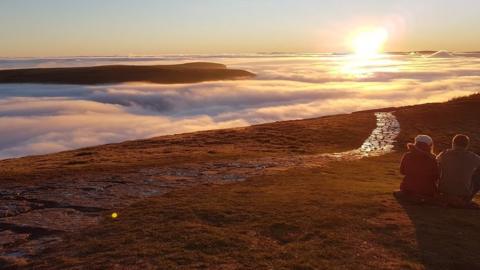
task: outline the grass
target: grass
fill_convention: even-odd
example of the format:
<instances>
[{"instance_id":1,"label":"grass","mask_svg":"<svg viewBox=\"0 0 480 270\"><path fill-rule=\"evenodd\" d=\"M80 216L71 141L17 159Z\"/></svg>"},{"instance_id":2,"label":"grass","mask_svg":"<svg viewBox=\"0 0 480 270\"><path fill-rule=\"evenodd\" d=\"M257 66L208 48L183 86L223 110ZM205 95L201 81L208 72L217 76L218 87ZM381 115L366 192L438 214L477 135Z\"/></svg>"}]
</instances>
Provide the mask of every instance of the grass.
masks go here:
<instances>
[{"instance_id":1,"label":"grass","mask_svg":"<svg viewBox=\"0 0 480 270\"><path fill-rule=\"evenodd\" d=\"M399 154L392 154L385 157L331 164L328 168L308 169L295 169L284 172L251 179L245 182L225 186L203 187L173 192L163 197L151 198L121 211L118 220L106 219L100 226L68 237L66 243L44 254L35 262L38 269L46 268L83 267L94 265L100 269L107 269L116 265L168 269L197 268L202 269L480 269L480 260L478 256L480 233L478 229L479 212L466 210L446 209L416 205L401 205L390 193L399 186L400 176L397 172Z\"/></svg>"},{"instance_id":2,"label":"grass","mask_svg":"<svg viewBox=\"0 0 480 270\"><path fill-rule=\"evenodd\" d=\"M91 173L127 172L141 168L172 165L191 162L225 160L232 160L291 155L325 153L335 151L342 151L354 148L361 144L375 126L375 117L370 113L357 113L349 115L339 115L303 120L279 122L234 129L217 130L167 136L88 148L48 155L27 157L0 161L0 174L3 183L24 183L28 184L50 178L62 178L69 175L81 175Z\"/></svg>"},{"instance_id":3,"label":"grass","mask_svg":"<svg viewBox=\"0 0 480 270\"><path fill-rule=\"evenodd\" d=\"M471 137L473 150L480 154L480 116L480 93L469 97L458 98L445 103L429 104L418 106L414 106L398 109L395 114L402 125L402 131L398 139L400 150L408 142L412 142L414 137L418 134L422 133L427 134L432 136L436 144L437 152L447 149L451 146L451 140L453 136L459 133L463 133Z\"/></svg>"}]
</instances>

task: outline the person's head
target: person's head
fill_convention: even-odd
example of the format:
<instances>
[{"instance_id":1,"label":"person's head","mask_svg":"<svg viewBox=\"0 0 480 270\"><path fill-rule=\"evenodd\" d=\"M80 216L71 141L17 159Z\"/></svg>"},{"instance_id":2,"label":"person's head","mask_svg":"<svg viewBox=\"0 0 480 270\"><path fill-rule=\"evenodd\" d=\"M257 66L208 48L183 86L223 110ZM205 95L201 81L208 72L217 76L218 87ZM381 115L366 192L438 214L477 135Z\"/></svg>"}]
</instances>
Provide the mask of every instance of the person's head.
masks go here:
<instances>
[{"instance_id":1,"label":"person's head","mask_svg":"<svg viewBox=\"0 0 480 270\"><path fill-rule=\"evenodd\" d=\"M452 141L452 146L454 149L458 149L465 150L469 147L470 142L470 138L468 136L461 134L459 134L455 136Z\"/></svg>"},{"instance_id":2,"label":"person's head","mask_svg":"<svg viewBox=\"0 0 480 270\"><path fill-rule=\"evenodd\" d=\"M415 146L420 149L426 152L430 152L433 153L434 149L434 145L433 140L430 136L426 135L418 135L415 139Z\"/></svg>"}]
</instances>

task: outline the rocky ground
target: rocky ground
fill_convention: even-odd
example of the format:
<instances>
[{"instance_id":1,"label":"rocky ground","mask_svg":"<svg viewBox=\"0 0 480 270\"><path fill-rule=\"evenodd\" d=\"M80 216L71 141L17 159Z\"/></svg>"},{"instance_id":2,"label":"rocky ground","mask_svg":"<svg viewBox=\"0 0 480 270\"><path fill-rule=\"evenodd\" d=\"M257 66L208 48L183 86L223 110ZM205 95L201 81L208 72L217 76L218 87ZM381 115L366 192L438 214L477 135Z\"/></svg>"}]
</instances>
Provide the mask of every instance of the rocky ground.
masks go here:
<instances>
[{"instance_id":1,"label":"rocky ground","mask_svg":"<svg viewBox=\"0 0 480 270\"><path fill-rule=\"evenodd\" d=\"M301 155L282 157L271 157L251 159L240 159L236 161L188 163L177 166L165 166L144 168L126 173L94 173L87 175L54 178L27 186L14 184L0 188L0 256L7 261L23 261L45 248L62 240L62 233L78 231L96 224L118 210L148 197L161 195L173 190L200 185L216 185L242 181L248 178L280 170L286 170L293 167L313 167L322 166L327 162L334 160L352 160L364 157L382 155L393 151L395 139L400 134L400 125L393 113L389 112L376 112L377 126L360 148L354 150L336 153L312 155Z\"/></svg>"}]
</instances>

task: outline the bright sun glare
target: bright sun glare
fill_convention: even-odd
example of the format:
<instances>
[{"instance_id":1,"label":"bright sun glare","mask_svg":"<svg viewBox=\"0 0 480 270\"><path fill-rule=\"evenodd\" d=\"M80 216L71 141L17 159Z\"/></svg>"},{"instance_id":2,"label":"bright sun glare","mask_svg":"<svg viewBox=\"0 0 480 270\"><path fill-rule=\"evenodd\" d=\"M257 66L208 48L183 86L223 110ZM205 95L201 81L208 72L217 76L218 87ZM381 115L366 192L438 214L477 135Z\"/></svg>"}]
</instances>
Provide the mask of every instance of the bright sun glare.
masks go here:
<instances>
[{"instance_id":1,"label":"bright sun glare","mask_svg":"<svg viewBox=\"0 0 480 270\"><path fill-rule=\"evenodd\" d=\"M377 56L383 49L383 47L388 38L388 33L386 29L382 28L376 28L368 30L364 31L361 31L354 36L353 43L352 45L356 55L363 58L368 58Z\"/></svg>"}]
</instances>

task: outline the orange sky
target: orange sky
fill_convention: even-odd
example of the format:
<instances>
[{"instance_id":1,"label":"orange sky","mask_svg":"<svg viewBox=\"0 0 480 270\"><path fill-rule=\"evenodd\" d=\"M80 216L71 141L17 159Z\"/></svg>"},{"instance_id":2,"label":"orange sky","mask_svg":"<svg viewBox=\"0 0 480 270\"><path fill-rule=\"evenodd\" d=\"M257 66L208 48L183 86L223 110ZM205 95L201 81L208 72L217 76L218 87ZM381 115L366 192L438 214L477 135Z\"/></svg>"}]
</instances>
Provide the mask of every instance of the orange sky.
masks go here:
<instances>
[{"instance_id":1,"label":"orange sky","mask_svg":"<svg viewBox=\"0 0 480 270\"><path fill-rule=\"evenodd\" d=\"M0 57L31 56L125 55L133 54L139 55L201 53L290 52L342 52L351 50L349 37L360 29L371 27L382 27L388 29L390 37L384 48L389 51L433 50L474 51L480 50L480 33L478 13L480 2L467 0L405 0L401 1L353 0L264 0L260 1L246 0L189 0L181 1L167 0L163 1L147 0L133 1L123 0L85 1L45 0L41 1L29 0L22 1L2 0L0 4Z\"/></svg>"}]
</instances>

